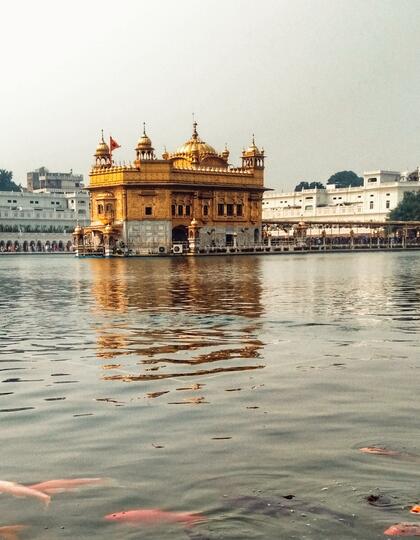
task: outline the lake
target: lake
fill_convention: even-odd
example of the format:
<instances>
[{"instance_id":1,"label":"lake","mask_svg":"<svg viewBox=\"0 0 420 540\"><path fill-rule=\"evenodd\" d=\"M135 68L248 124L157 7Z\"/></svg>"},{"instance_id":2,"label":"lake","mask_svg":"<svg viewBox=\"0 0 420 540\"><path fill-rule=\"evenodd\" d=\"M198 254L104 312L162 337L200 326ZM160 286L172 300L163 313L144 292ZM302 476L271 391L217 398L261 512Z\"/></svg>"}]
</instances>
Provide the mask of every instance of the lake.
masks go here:
<instances>
[{"instance_id":1,"label":"lake","mask_svg":"<svg viewBox=\"0 0 420 540\"><path fill-rule=\"evenodd\" d=\"M384 539L383 530L396 521L416 521L407 508L420 501L420 468L419 401L420 253L340 253L310 255L126 259L77 259L66 256L17 256L0 258L0 387L1 479L29 485L52 479L102 477L103 483L53 495L48 509L38 499L0 495L1 512L0 525L26 524L20 539L174 539ZM207 520L190 528L179 523L141 524L135 526L103 520L106 514L140 508L157 508L172 512L201 512ZM364 454L358 448L375 445L396 451L390 456ZM366 499L371 495L385 497L386 507L372 506Z\"/></svg>"}]
</instances>

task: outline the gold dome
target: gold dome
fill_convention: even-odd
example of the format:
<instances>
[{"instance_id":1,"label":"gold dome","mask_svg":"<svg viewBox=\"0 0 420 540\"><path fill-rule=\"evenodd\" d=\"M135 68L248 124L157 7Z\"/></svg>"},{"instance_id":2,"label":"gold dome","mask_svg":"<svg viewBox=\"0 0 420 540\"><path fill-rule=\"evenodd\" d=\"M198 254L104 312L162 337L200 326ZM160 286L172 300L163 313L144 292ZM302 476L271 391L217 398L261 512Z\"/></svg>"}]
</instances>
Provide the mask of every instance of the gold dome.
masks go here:
<instances>
[{"instance_id":1,"label":"gold dome","mask_svg":"<svg viewBox=\"0 0 420 540\"><path fill-rule=\"evenodd\" d=\"M145 128L145 123L143 123L143 134L138 141L137 145L137 149L151 149L152 147L152 143L150 138L146 135Z\"/></svg>"},{"instance_id":2,"label":"gold dome","mask_svg":"<svg viewBox=\"0 0 420 540\"><path fill-rule=\"evenodd\" d=\"M252 138L252 143L247 150L244 151L244 154L247 155L251 155L253 156L261 153L258 147L256 146L255 141L254 134Z\"/></svg>"},{"instance_id":3,"label":"gold dome","mask_svg":"<svg viewBox=\"0 0 420 540\"><path fill-rule=\"evenodd\" d=\"M102 156L108 156L110 153L109 147L104 140L103 134L103 130L101 140L98 145L95 152L95 156L99 157Z\"/></svg>"},{"instance_id":4,"label":"gold dome","mask_svg":"<svg viewBox=\"0 0 420 540\"><path fill-rule=\"evenodd\" d=\"M201 140L197 132L197 122L194 122L193 127L193 132L192 137L176 150L175 155L181 154L184 155L193 155L198 153L199 156L210 155L218 156L218 154L212 146Z\"/></svg>"}]
</instances>

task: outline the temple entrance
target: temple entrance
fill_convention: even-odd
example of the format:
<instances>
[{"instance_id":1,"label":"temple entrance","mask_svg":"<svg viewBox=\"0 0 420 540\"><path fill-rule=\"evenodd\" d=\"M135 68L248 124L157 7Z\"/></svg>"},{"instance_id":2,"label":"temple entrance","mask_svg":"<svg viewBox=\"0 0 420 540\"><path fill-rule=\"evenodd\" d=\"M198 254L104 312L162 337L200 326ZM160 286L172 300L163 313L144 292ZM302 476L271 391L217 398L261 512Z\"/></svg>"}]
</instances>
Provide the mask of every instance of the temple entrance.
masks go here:
<instances>
[{"instance_id":1,"label":"temple entrance","mask_svg":"<svg viewBox=\"0 0 420 540\"><path fill-rule=\"evenodd\" d=\"M174 227L172 231L172 242L175 243L187 243L188 241L188 230L186 226L180 225L175 227Z\"/></svg>"}]
</instances>

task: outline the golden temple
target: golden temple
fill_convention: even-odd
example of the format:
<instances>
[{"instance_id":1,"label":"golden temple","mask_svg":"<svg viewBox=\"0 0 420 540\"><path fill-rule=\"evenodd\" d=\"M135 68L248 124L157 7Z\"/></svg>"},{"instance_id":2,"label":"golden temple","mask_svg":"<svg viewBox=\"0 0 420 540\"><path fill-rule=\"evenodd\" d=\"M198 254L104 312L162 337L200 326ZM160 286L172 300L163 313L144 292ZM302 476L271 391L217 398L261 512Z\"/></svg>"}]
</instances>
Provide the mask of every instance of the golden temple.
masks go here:
<instances>
[{"instance_id":1,"label":"golden temple","mask_svg":"<svg viewBox=\"0 0 420 540\"><path fill-rule=\"evenodd\" d=\"M95 162L90 173L90 226L82 228L78 226L74 232L75 249L78 255L95 253L107 256L120 255L199 254L251 250L261 243L262 225L262 195L264 191L264 151L256 146L254 138L249 148L242 151L242 167L232 167L229 163L229 151L227 147L220 153L200 138L194 121L192 136L174 152L164 152L161 159L157 158L151 140L144 129L135 149L135 159L133 163L116 165L112 158L112 150L102 137L94 154Z\"/></svg>"}]
</instances>

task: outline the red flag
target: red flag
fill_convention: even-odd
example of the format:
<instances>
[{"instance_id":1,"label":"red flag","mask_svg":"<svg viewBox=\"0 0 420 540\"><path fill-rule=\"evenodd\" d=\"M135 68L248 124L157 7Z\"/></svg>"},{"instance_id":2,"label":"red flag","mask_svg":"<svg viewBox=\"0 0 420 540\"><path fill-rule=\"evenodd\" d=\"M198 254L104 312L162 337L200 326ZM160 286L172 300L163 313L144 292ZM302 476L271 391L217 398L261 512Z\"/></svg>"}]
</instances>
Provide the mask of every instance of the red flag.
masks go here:
<instances>
[{"instance_id":1,"label":"red flag","mask_svg":"<svg viewBox=\"0 0 420 540\"><path fill-rule=\"evenodd\" d=\"M119 148L122 145L119 145L110 135L110 152L111 152L115 149Z\"/></svg>"}]
</instances>

